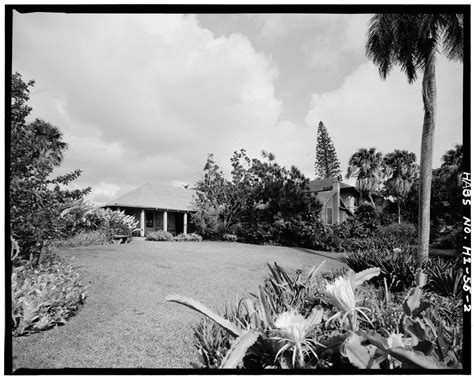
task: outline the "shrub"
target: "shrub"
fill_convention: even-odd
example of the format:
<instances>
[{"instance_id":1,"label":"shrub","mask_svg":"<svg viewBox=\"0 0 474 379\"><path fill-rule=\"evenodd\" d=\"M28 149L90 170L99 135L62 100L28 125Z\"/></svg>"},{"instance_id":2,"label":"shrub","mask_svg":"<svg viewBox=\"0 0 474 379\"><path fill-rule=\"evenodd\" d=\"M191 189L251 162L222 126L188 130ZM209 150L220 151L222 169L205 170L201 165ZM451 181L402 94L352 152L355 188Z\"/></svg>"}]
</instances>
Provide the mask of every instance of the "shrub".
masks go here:
<instances>
[{"instance_id":1,"label":"shrub","mask_svg":"<svg viewBox=\"0 0 474 379\"><path fill-rule=\"evenodd\" d=\"M139 222L134 216L127 215L122 211L114 211L110 209L97 208L92 217L98 218L99 222L99 228L107 233L110 237L110 241L112 241L113 235L124 235L131 236L134 231L138 230L138 226Z\"/></svg>"},{"instance_id":2,"label":"shrub","mask_svg":"<svg viewBox=\"0 0 474 379\"><path fill-rule=\"evenodd\" d=\"M454 249L458 252L462 250L463 244L463 229L462 225L458 225L452 229L449 233L439 238L433 243L433 247L437 248L446 249Z\"/></svg>"},{"instance_id":3,"label":"shrub","mask_svg":"<svg viewBox=\"0 0 474 379\"><path fill-rule=\"evenodd\" d=\"M452 259L446 260L440 257L431 259L426 266L425 270L428 276L428 281L425 287L427 291L435 292L442 296L448 297L452 297L461 299L463 294L463 272L460 259Z\"/></svg>"},{"instance_id":4,"label":"shrub","mask_svg":"<svg viewBox=\"0 0 474 379\"><path fill-rule=\"evenodd\" d=\"M12 291L12 307L11 320L13 335L17 336L41 331L66 322L79 308L86 296L84 288L79 281L80 274L75 271L71 265L54 255L50 255L37 265L33 266L32 261L19 260L19 249L15 241L12 241L11 257L13 266L11 277Z\"/></svg>"},{"instance_id":5,"label":"shrub","mask_svg":"<svg viewBox=\"0 0 474 379\"><path fill-rule=\"evenodd\" d=\"M403 222L399 224L397 223L393 223L386 226L379 226L377 229L377 234L387 238L391 238L396 239L401 241L406 241L406 243L412 244L416 243L417 235L417 230L414 224Z\"/></svg>"},{"instance_id":6,"label":"shrub","mask_svg":"<svg viewBox=\"0 0 474 379\"><path fill-rule=\"evenodd\" d=\"M291 246L312 247L312 244L314 232L314 225L312 221L310 222L301 218L300 216L293 216L286 219L278 219L274 222L272 227L274 235L274 239L280 244L286 246Z\"/></svg>"},{"instance_id":7,"label":"shrub","mask_svg":"<svg viewBox=\"0 0 474 379\"><path fill-rule=\"evenodd\" d=\"M224 234L222 238L223 238L223 240L232 242L236 242L238 239L237 235L228 233Z\"/></svg>"},{"instance_id":8,"label":"shrub","mask_svg":"<svg viewBox=\"0 0 474 379\"><path fill-rule=\"evenodd\" d=\"M166 231L162 230L158 230L150 233L147 235L146 240L151 241L173 241L174 239L172 234Z\"/></svg>"},{"instance_id":9,"label":"shrub","mask_svg":"<svg viewBox=\"0 0 474 379\"><path fill-rule=\"evenodd\" d=\"M349 266L353 271L362 271L368 268L377 267L381 269L381 275L373 281L379 285L383 285L383 279L385 278L389 287L393 291L400 291L412 287L415 283L415 254L409 249L405 249L392 251L382 250L371 250L359 251L344 256L339 260Z\"/></svg>"},{"instance_id":10,"label":"shrub","mask_svg":"<svg viewBox=\"0 0 474 379\"><path fill-rule=\"evenodd\" d=\"M202 237L198 234L196 233L184 234L182 233L174 237L174 241L182 242L184 241L188 242L187 241L201 242L202 241Z\"/></svg>"}]
</instances>

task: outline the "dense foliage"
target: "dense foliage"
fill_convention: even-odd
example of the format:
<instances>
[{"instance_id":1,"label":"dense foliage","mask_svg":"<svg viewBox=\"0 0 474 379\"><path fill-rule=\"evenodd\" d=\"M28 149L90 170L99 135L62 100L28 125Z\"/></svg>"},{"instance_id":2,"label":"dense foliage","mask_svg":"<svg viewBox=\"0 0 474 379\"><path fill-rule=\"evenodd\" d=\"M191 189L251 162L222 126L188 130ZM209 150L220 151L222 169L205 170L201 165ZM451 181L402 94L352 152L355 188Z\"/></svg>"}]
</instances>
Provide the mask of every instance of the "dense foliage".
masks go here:
<instances>
[{"instance_id":1,"label":"dense foliage","mask_svg":"<svg viewBox=\"0 0 474 379\"><path fill-rule=\"evenodd\" d=\"M65 187L79 176L81 172L77 170L65 175L51 178L52 171L61 164L67 145L62 139L62 134L56 127L42 120L37 119L28 124L27 119L32 109L28 104L30 88L34 85L34 81L24 82L20 74L16 73L11 76L11 87L10 162L9 179L10 221L11 233L18 241L22 254L26 257L33 253L34 263L38 263L41 252L53 239L67 235L68 231L61 214L71 203L81 198L89 192L89 188L81 190L70 190Z\"/></svg>"},{"instance_id":2,"label":"dense foliage","mask_svg":"<svg viewBox=\"0 0 474 379\"><path fill-rule=\"evenodd\" d=\"M193 216L193 222L198 232L207 238L221 238L226 234L236 235L239 240L254 243L305 244L305 240L309 240L311 233L310 227L317 222L320 205L308 190L308 180L294 167L287 169L277 164L272 154L263 152L263 161L249 158L243 149L233 155L231 162L233 167L231 180L226 179L219 167L214 161L211 153L208 158L204 171L203 179L196 184L196 188L199 192L196 201L198 211Z\"/></svg>"},{"instance_id":3,"label":"dense foliage","mask_svg":"<svg viewBox=\"0 0 474 379\"><path fill-rule=\"evenodd\" d=\"M321 121L318 126L317 133L316 155L315 166L315 174L317 179L335 178L339 181L342 181L342 173L340 167L340 163L337 157L336 150L324 124Z\"/></svg>"},{"instance_id":4,"label":"dense foliage","mask_svg":"<svg viewBox=\"0 0 474 379\"><path fill-rule=\"evenodd\" d=\"M193 364L197 367L210 368L279 369L284 368L309 368L324 371L329 369L346 370L353 373L354 368L370 369L423 369L462 368L462 310L458 301L423 292L418 286L401 292L393 292L387 288L367 284L380 275L380 269L373 268L357 273L351 270L345 273L318 273L319 267L314 267L307 272L297 271L289 275L276 263L270 267L271 274L255 293L240 298L234 303L229 303L222 314L216 313L197 301L181 296L169 296L166 300L184 305L206 316L193 328L198 361Z\"/></svg>"},{"instance_id":5,"label":"dense foliage","mask_svg":"<svg viewBox=\"0 0 474 379\"><path fill-rule=\"evenodd\" d=\"M11 306L11 322L13 335L17 336L41 331L62 324L78 310L86 296L85 289L79 281L80 275L74 270L72 266L53 254L48 256L38 265L33 265L31 260L23 259L17 243L12 239L11 259L13 268L11 275L12 302Z\"/></svg>"},{"instance_id":6,"label":"dense foliage","mask_svg":"<svg viewBox=\"0 0 474 379\"><path fill-rule=\"evenodd\" d=\"M134 216L127 215L122 211L101 208L81 199L72 204L61 213L61 217L68 233L66 238L56 239L53 244L57 247L61 246L65 247L97 245L112 243L115 236L127 236L131 238L133 232L137 231L139 222Z\"/></svg>"}]
</instances>

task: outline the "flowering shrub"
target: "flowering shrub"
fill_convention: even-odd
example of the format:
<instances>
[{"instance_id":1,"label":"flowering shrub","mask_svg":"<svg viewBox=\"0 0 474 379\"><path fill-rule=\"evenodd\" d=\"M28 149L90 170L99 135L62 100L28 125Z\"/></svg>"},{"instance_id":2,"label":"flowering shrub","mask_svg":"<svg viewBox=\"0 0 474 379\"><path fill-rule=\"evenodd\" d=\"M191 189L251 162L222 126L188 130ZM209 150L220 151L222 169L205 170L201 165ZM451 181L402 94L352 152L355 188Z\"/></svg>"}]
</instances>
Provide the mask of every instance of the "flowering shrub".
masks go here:
<instances>
[{"instance_id":1,"label":"flowering shrub","mask_svg":"<svg viewBox=\"0 0 474 379\"><path fill-rule=\"evenodd\" d=\"M183 242L189 241L196 242L200 242L202 241L202 237L198 234L196 233L184 234L182 233L174 237L174 241Z\"/></svg>"},{"instance_id":2,"label":"flowering shrub","mask_svg":"<svg viewBox=\"0 0 474 379\"><path fill-rule=\"evenodd\" d=\"M196 366L210 368L298 368L327 369L333 367L341 368L384 369L433 369L462 368L458 352L446 343L446 335L442 328L436 327L428 315L429 304L421 288L415 287L408 290L399 304L394 308L389 291L385 293L385 305L379 304L376 310L368 308L377 302L378 298L366 299L368 295L376 293L363 283L380 275L380 269L373 268L356 273L352 270L332 281L322 280L315 267L305 275L300 271L290 276L276 264L270 267L271 276L263 286L259 286L256 294L241 298L234 306L227 307L222 316L196 301L182 296L169 296L166 300L184 305L206 316L194 330L199 362ZM385 306L394 310L382 328L377 319Z\"/></svg>"},{"instance_id":3,"label":"flowering shrub","mask_svg":"<svg viewBox=\"0 0 474 379\"><path fill-rule=\"evenodd\" d=\"M159 230L152 232L147 235L146 240L151 241L173 241L174 239L172 234L166 231L162 230Z\"/></svg>"},{"instance_id":4,"label":"flowering shrub","mask_svg":"<svg viewBox=\"0 0 474 379\"><path fill-rule=\"evenodd\" d=\"M51 255L34 267L32 262L19 259L19 249L17 243L12 239L11 259L13 267L11 276L12 294L12 303L11 322L13 335L17 336L36 332L47 329L59 324L64 324L79 308L86 296L84 288L79 281L80 274L73 270L72 266L66 263L57 256Z\"/></svg>"}]
</instances>

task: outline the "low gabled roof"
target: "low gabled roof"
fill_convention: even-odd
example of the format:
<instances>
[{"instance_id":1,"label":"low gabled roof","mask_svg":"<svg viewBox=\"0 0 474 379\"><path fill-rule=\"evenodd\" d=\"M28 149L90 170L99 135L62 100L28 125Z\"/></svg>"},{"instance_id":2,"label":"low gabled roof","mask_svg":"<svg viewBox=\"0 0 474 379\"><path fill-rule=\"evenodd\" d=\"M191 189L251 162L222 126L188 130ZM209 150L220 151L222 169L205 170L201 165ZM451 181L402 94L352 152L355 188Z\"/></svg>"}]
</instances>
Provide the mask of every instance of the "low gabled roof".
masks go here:
<instances>
[{"instance_id":1,"label":"low gabled roof","mask_svg":"<svg viewBox=\"0 0 474 379\"><path fill-rule=\"evenodd\" d=\"M172 187L151 183L147 183L123 195L118 198L107 203L105 206L113 206L160 209L166 210L185 211L195 211L193 198L197 191L183 188Z\"/></svg>"},{"instance_id":2,"label":"low gabled roof","mask_svg":"<svg viewBox=\"0 0 474 379\"><path fill-rule=\"evenodd\" d=\"M332 190L333 186L333 183L334 179L332 178L328 178L326 179L315 179L310 181L309 184L309 188L311 192L316 192L327 191ZM348 184L341 182L340 183L340 189L350 188L354 188L354 187Z\"/></svg>"}]
</instances>

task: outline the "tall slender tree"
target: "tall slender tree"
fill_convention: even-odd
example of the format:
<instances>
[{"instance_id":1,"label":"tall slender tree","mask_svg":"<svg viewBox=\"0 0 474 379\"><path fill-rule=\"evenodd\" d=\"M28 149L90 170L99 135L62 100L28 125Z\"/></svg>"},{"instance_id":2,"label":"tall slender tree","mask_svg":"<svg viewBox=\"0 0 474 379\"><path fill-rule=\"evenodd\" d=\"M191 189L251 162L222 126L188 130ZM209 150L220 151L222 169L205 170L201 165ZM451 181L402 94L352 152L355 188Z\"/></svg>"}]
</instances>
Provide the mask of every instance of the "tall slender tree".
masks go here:
<instances>
[{"instance_id":1,"label":"tall slender tree","mask_svg":"<svg viewBox=\"0 0 474 379\"><path fill-rule=\"evenodd\" d=\"M338 181L342 181L342 173L340 167L340 165L334 145L330 137L324 124L320 121L317 131L316 157L315 164L315 169L316 179L336 178Z\"/></svg>"},{"instance_id":2,"label":"tall slender tree","mask_svg":"<svg viewBox=\"0 0 474 379\"><path fill-rule=\"evenodd\" d=\"M361 148L355 153L351 157L348 164L348 170L345 178L356 177L356 189L361 193L369 197L368 198L375 209L375 204L371 195L378 193L384 177L383 158L382 153L376 151L375 146L369 149Z\"/></svg>"},{"instance_id":3,"label":"tall slender tree","mask_svg":"<svg viewBox=\"0 0 474 379\"><path fill-rule=\"evenodd\" d=\"M384 185L389 195L396 199L398 212L398 223L401 223L401 206L407 198L414 183L418 177L418 166L416 163L416 157L414 153L410 153L405 150L397 150L384 156L383 160L387 178Z\"/></svg>"},{"instance_id":4,"label":"tall slender tree","mask_svg":"<svg viewBox=\"0 0 474 379\"><path fill-rule=\"evenodd\" d=\"M432 172L432 161L435 125L436 92L435 66L437 51L443 51L450 60L463 60L463 15L455 14L377 14L370 21L366 46L366 52L369 58L378 66L381 77L385 79L394 65L399 65L406 74L410 84L415 81L419 72L423 72L422 93L424 109L424 117L420 158L421 164L420 168L418 240L418 265L428 259L429 251L430 216L430 203Z\"/></svg>"}]
</instances>

